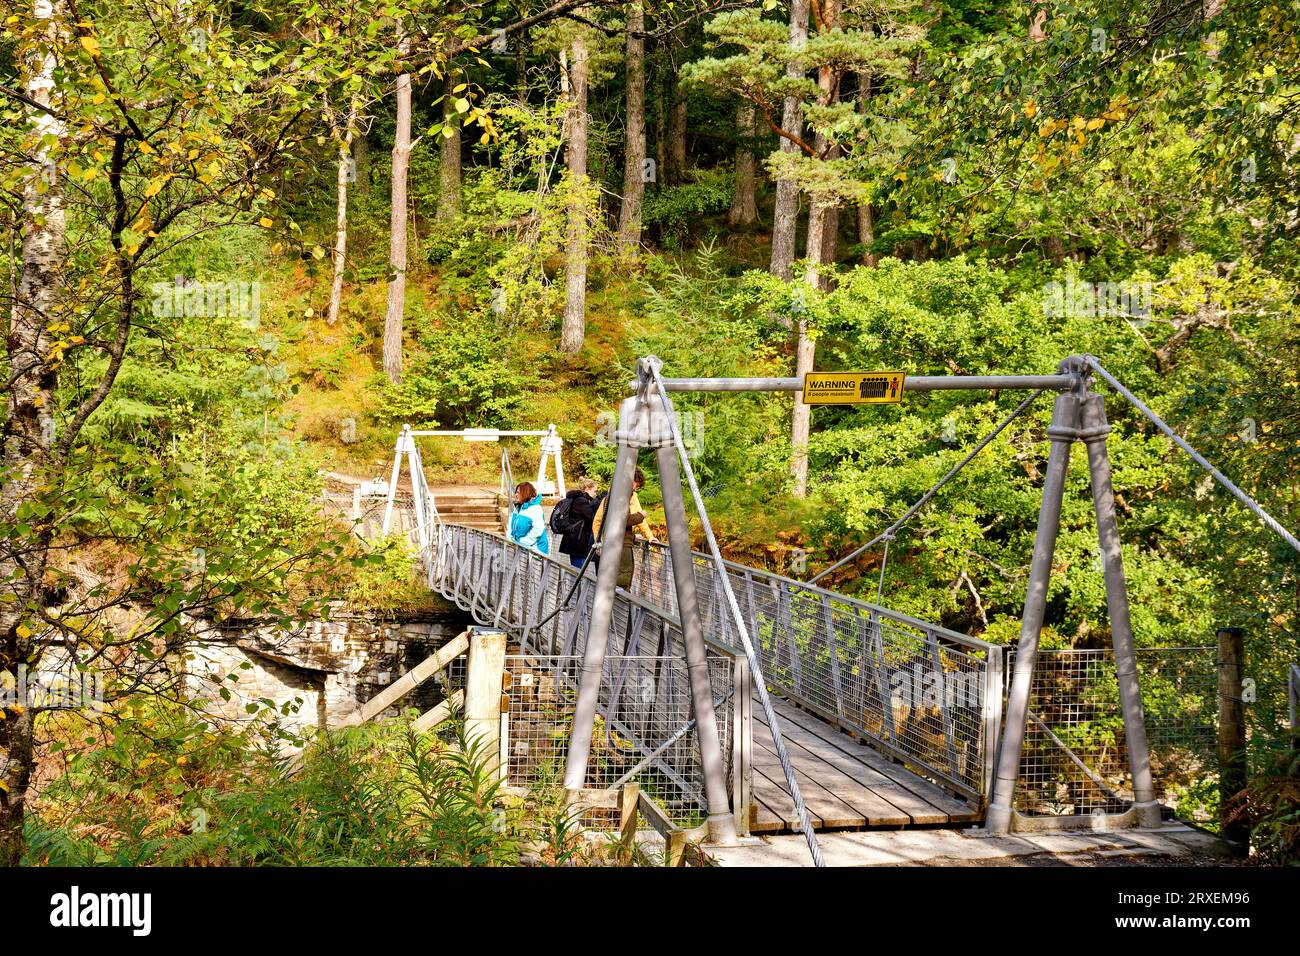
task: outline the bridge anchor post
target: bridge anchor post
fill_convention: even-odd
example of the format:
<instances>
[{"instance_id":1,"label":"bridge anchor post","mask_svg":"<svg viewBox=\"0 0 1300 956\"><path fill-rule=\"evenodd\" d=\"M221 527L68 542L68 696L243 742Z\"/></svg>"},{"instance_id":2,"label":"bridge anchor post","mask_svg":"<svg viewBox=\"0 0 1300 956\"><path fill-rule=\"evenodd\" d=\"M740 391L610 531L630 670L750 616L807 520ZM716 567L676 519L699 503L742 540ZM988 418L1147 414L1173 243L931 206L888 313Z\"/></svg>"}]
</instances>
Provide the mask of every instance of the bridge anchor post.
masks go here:
<instances>
[{"instance_id":1,"label":"bridge anchor post","mask_svg":"<svg viewBox=\"0 0 1300 956\"><path fill-rule=\"evenodd\" d=\"M1087 449L1093 498L1119 692L1134 793L1134 813L1139 826L1152 827L1160 825L1160 805L1156 799L1151 771L1149 748L1138 676L1128 596L1116 515L1110 464L1106 442L1110 431L1102 395L1090 391L1084 396L1081 409L1080 436Z\"/></svg>"},{"instance_id":2,"label":"bridge anchor post","mask_svg":"<svg viewBox=\"0 0 1300 956\"><path fill-rule=\"evenodd\" d=\"M1057 397L1048 434L1052 440L1011 688L1007 700L1005 727L985 827L992 834L1008 833L1015 815L1012 804L1020 768L1027 714L1060 518L1071 447L1076 440L1086 445L1122 713L1134 791L1133 821L1137 826L1157 826L1160 822L1160 807L1154 793L1128 601L1106 440L1110 431L1101 394L1090 391L1084 359L1074 356L1063 361L1060 371L1075 378L1075 387Z\"/></svg>"},{"instance_id":3,"label":"bridge anchor post","mask_svg":"<svg viewBox=\"0 0 1300 956\"><path fill-rule=\"evenodd\" d=\"M564 779L566 795L571 802L579 798L585 782L604 662L638 449L655 448L667 523L672 567L703 772L708 816L709 841L727 845L738 842L736 821L732 817L696 590L695 574L673 432L667 414L647 373L643 369L638 393L622 401L615 439L619 450L602 528L601 561L599 566Z\"/></svg>"},{"instance_id":4,"label":"bridge anchor post","mask_svg":"<svg viewBox=\"0 0 1300 956\"><path fill-rule=\"evenodd\" d=\"M986 818L986 831L995 834L1004 834L1010 831L1013 814L1012 803L1019 772L1032 680L1038 654L1038 644L1044 619L1051 571L1059 528L1071 447L1077 436L1081 390L1084 386L1081 376L1076 390L1064 392L1057 397L1048 433L1051 443L1023 613L1011 685L1007 702L1004 733L998 757L997 770ZM1082 374L1078 368L1070 368L1068 359L1061 367Z\"/></svg>"}]
</instances>

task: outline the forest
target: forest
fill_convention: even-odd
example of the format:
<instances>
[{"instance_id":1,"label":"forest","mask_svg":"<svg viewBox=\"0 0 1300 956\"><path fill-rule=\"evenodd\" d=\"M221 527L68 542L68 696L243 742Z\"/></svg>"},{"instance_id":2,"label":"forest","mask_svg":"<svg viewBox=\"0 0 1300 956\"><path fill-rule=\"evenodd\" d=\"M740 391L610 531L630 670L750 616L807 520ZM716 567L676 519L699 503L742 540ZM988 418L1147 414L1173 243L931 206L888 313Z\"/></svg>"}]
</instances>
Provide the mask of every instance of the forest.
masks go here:
<instances>
[{"instance_id":1,"label":"forest","mask_svg":"<svg viewBox=\"0 0 1300 956\"><path fill-rule=\"evenodd\" d=\"M556 865L610 862L583 839L555 781L522 799L503 795L459 724L438 738L401 720L318 735L298 773L287 772L281 746L301 701L240 696L241 722L213 718L211 700L230 702L237 672L198 696L181 674L203 627L246 621L275 629L354 614L381 623L446 610L419 580L405 534L365 540L322 506L331 476L387 480L400 429L558 429L567 473L610 484L616 449L603 436L644 355L673 377L801 377L813 371L898 370L909 375L1051 375L1066 356L1093 355L1289 531L1300 518L1300 5L1260 0L0 0L0 218L6 334L0 357L0 690L58 660L100 682L96 708L0 698L0 861L7 865ZM1179 796L1206 827L1237 826L1259 864L1300 862L1300 772L1292 701L1300 685L1300 556L1125 402L1103 388L1112 429L1108 442L1137 648L1206 648L1225 627L1243 632L1248 780L1237 793L1190 789ZM884 531L1029 395L999 391L911 393L901 404L808 406L790 394L678 394L713 527L726 558L803 582ZM885 545L855 556L818 584L996 645L1016 645L1043 490L1051 395L1007 426ZM1085 455L1071 460L1040 645L1051 651L1108 649L1112 637ZM423 447L430 485L497 486L500 445L441 440ZM665 521L656 477L639 493L653 528ZM536 443L507 443L518 476L534 467Z\"/></svg>"}]
</instances>

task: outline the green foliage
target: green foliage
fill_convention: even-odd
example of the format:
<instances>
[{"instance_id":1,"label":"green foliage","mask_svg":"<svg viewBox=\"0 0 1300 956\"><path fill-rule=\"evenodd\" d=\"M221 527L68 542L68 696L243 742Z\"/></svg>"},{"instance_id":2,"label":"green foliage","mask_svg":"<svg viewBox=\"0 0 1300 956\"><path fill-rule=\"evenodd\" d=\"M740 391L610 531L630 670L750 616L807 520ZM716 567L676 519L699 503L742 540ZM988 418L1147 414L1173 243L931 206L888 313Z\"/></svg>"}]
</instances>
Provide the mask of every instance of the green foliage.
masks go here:
<instances>
[{"instance_id":1,"label":"green foliage","mask_svg":"<svg viewBox=\"0 0 1300 956\"><path fill-rule=\"evenodd\" d=\"M269 718L251 723L241 731L214 725L186 706L156 702L130 710L104 743L73 756L65 773L44 793L38 811L28 819L28 865L516 866L525 845L554 866L580 860L571 818L545 793L525 801L507 800L479 742L467 739L457 720L447 741L412 729L408 718L315 735L296 773L276 754L280 738Z\"/></svg>"},{"instance_id":2,"label":"green foliage","mask_svg":"<svg viewBox=\"0 0 1300 956\"><path fill-rule=\"evenodd\" d=\"M1271 752L1268 763L1243 791L1232 798L1229 804L1229 818L1250 827L1250 846L1256 860L1266 865L1281 866L1300 866L1300 747L1284 747Z\"/></svg>"},{"instance_id":3,"label":"green foliage","mask_svg":"<svg viewBox=\"0 0 1300 956\"><path fill-rule=\"evenodd\" d=\"M354 574L347 595L348 604L374 611L387 612L406 607L423 605L429 600L429 592L423 581L416 576L416 556L405 534L387 537L372 545L366 560Z\"/></svg>"},{"instance_id":4,"label":"green foliage","mask_svg":"<svg viewBox=\"0 0 1300 956\"><path fill-rule=\"evenodd\" d=\"M734 187L734 176L722 170L693 170L689 181L677 186L664 186L646 194L642 214L643 224L648 227L656 227L665 246L671 249L682 248L697 232L702 218L719 214L727 210L731 204Z\"/></svg>"},{"instance_id":5,"label":"green foliage","mask_svg":"<svg viewBox=\"0 0 1300 956\"><path fill-rule=\"evenodd\" d=\"M440 426L449 428L503 426L508 425L524 403L529 389L534 385L536 376L512 363L506 340L480 325L479 318L461 313L453 313L433 318L412 317L418 350L409 359L401 383L395 386L383 379L379 417L385 422L433 425L436 410Z\"/></svg>"}]
</instances>

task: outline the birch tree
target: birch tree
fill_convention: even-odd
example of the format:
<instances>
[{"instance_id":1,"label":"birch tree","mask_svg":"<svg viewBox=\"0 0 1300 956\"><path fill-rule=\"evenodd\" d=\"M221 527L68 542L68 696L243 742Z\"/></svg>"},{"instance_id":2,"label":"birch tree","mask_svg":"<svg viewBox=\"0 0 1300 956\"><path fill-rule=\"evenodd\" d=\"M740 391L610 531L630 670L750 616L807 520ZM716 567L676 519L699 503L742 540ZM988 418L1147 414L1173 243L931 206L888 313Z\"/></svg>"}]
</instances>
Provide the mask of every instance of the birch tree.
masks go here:
<instances>
[{"instance_id":1,"label":"birch tree","mask_svg":"<svg viewBox=\"0 0 1300 956\"><path fill-rule=\"evenodd\" d=\"M634 0L628 7L626 27L626 78L627 86L625 106L626 137L623 184L619 220L619 234L622 241L632 248L640 244L642 207L645 189L646 129L646 79L644 30L645 25L643 0Z\"/></svg>"},{"instance_id":2,"label":"birch tree","mask_svg":"<svg viewBox=\"0 0 1300 956\"><path fill-rule=\"evenodd\" d=\"M587 221L588 213L586 200L588 151L588 86L590 71L590 61L587 39L580 31L572 39L568 55L562 54L562 85L566 100L566 163L570 198L567 209L567 232L565 262L566 294L561 333L560 351L574 355L581 350L585 335L586 289L589 251Z\"/></svg>"},{"instance_id":3,"label":"birch tree","mask_svg":"<svg viewBox=\"0 0 1300 956\"><path fill-rule=\"evenodd\" d=\"M404 70L396 78L395 86L396 118L391 164L389 279L382 348L383 368L390 382L400 383L402 371L402 349L408 245L408 214L407 181L411 149L411 120L412 98L410 73ZM399 20L396 27L397 51L403 58L411 51L407 29Z\"/></svg>"},{"instance_id":4,"label":"birch tree","mask_svg":"<svg viewBox=\"0 0 1300 956\"><path fill-rule=\"evenodd\" d=\"M5 404L0 446L0 672L37 668L51 656L109 675L110 699L175 690L173 660L192 639L183 615L234 605L279 620L323 613L310 597L288 599L290 576L335 548L324 536L312 554L232 549L210 539L201 571L195 562L189 515L166 492L165 482L183 477L159 473L156 462L112 459L85 437L86 427L109 398L140 330L157 341L168 341L175 313L149 302L145 288L180 242L234 225L270 230L281 247L302 245L301 232L279 205L277 173L302 159L302 146L325 99L337 100L340 73L360 69L391 70L392 52L348 61L333 44L313 40L304 9L287 0L277 30L264 33L232 27L219 0L194 0L180 13L137 0L86 10L67 0L34 0L30 16L6 21L0 40L18 52L19 86L0 85L0 197L16 215L0 217L21 260L10 297L5 344ZM47 706L0 700L0 865L20 860L37 730ZM122 581L82 582L72 564L81 551L111 542L126 568ZM155 497L124 500L123 489L147 481L159 489ZM112 612L130 606L140 619L128 629L116 624Z\"/></svg>"}]
</instances>

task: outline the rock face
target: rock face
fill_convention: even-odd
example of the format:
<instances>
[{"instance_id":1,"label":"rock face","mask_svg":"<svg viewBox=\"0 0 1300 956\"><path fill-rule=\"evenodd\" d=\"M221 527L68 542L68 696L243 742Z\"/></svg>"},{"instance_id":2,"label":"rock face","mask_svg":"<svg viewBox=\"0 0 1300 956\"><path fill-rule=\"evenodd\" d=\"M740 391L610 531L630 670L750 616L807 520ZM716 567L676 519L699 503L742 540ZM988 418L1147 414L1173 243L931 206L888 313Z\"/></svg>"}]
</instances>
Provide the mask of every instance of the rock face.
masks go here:
<instances>
[{"instance_id":1,"label":"rock face","mask_svg":"<svg viewBox=\"0 0 1300 956\"><path fill-rule=\"evenodd\" d=\"M360 706L466 628L470 620L456 611L412 619L384 620L341 612L328 621L312 621L290 631L249 622L216 625L193 622L200 639L188 646L183 666L188 690L211 701L211 715L232 720L249 720L247 704L271 701L281 710L288 703L290 712L281 718L286 730L297 733L314 728L336 727L358 710ZM438 703L463 680L463 659L448 667L446 682L431 680L407 695L399 704L425 711ZM228 700L219 690L226 688Z\"/></svg>"}]
</instances>

